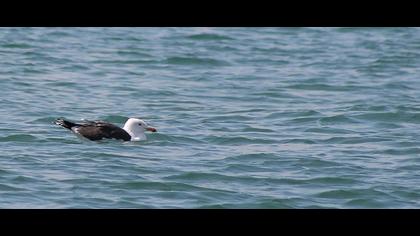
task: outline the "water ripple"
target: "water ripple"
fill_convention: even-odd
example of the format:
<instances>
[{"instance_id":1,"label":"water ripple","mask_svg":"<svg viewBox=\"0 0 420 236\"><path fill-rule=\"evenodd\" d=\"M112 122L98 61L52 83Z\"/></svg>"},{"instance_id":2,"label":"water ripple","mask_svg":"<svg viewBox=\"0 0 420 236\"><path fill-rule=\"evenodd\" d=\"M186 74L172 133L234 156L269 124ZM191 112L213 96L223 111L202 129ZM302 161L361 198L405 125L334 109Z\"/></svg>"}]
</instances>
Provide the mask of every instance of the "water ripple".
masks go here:
<instances>
[{"instance_id":1,"label":"water ripple","mask_svg":"<svg viewBox=\"0 0 420 236\"><path fill-rule=\"evenodd\" d=\"M11 135L3 137L0 137L0 142L34 142L38 140L35 136L27 134L14 134L16 135Z\"/></svg>"},{"instance_id":2,"label":"water ripple","mask_svg":"<svg viewBox=\"0 0 420 236\"><path fill-rule=\"evenodd\" d=\"M205 41L210 40L210 41L217 40L215 41L224 40L232 40L233 38L226 36L217 34L209 33L203 33L199 34L196 34L188 36L187 37L187 38L195 40L203 40Z\"/></svg>"},{"instance_id":3,"label":"water ripple","mask_svg":"<svg viewBox=\"0 0 420 236\"><path fill-rule=\"evenodd\" d=\"M0 207L16 208L338 208L418 208L420 158L420 138L418 134L420 117L418 69L420 29L414 28L182 28L17 28L0 28L0 150ZM156 133L146 133L148 140L139 142L123 142L112 140L93 142L79 138L68 130L52 123L58 116L73 120L105 120L121 127L130 116L140 118L158 129Z\"/></svg>"},{"instance_id":4,"label":"water ripple","mask_svg":"<svg viewBox=\"0 0 420 236\"><path fill-rule=\"evenodd\" d=\"M196 65L215 66L225 66L229 65L229 63L225 61L216 59L209 58L189 57L170 57L165 60L165 63L169 64L178 65Z\"/></svg>"}]
</instances>

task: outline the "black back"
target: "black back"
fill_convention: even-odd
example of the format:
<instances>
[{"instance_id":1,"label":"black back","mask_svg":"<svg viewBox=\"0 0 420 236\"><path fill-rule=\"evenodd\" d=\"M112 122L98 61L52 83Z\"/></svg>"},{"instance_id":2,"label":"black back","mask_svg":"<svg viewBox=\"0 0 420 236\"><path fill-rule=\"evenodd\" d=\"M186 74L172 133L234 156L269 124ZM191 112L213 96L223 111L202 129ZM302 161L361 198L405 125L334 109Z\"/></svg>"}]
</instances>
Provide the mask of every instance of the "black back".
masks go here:
<instances>
[{"instance_id":1,"label":"black back","mask_svg":"<svg viewBox=\"0 0 420 236\"><path fill-rule=\"evenodd\" d=\"M87 138L91 140L100 140L104 138L107 138L112 139L110 138L118 139L126 141L130 141L131 140L131 136L123 129L117 126L107 122L101 121L86 121L86 123L81 124L77 124L76 126L72 128L73 130L86 138Z\"/></svg>"}]
</instances>

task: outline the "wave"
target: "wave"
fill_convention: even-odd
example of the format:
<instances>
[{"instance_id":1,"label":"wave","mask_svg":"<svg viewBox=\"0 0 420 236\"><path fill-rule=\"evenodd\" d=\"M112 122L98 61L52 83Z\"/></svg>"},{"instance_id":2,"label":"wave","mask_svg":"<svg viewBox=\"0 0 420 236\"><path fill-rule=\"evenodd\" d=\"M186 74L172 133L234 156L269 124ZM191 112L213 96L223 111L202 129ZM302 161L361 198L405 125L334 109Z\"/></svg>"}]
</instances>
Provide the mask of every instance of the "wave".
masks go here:
<instances>
[{"instance_id":1,"label":"wave","mask_svg":"<svg viewBox=\"0 0 420 236\"><path fill-rule=\"evenodd\" d=\"M267 133L276 132L275 130L267 128L262 128L252 127L249 127L242 129L241 132L250 132Z\"/></svg>"},{"instance_id":2,"label":"wave","mask_svg":"<svg viewBox=\"0 0 420 236\"><path fill-rule=\"evenodd\" d=\"M396 112L371 112L369 113L368 113L357 115L352 116L353 118L361 120L373 121L390 122L402 122L413 123L417 124L420 123L420 113L416 113Z\"/></svg>"},{"instance_id":3,"label":"wave","mask_svg":"<svg viewBox=\"0 0 420 236\"><path fill-rule=\"evenodd\" d=\"M211 116L213 117L203 119L202 122L206 123L207 122L222 122L233 121L237 122L242 121L247 121L254 120L254 117L253 117L246 115L220 115L216 116Z\"/></svg>"},{"instance_id":4,"label":"wave","mask_svg":"<svg viewBox=\"0 0 420 236\"><path fill-rule=\"evenodd\" d=\"M233 38L227 36L219 35L221 34L206 33L202 33L200 34L196 34L187 36L186 38L191 39L198 40L202 40L206 41L211 40L211 41L216 40L216 41L225 40L233 40Z\"/></svg>"},{"instance_id":5,"label":"wave","mask_svg":"<svg viewBox=\"0 0 420 236\"><path fill-rule=\"evenodd\" d=\"M299 84L287 86L286 88L289 89L305 90L324 91L336 92L339 91L360 91L360 90L368 88L368 87L359 86L349 85L344 86L321 84L316 84L312 83L310 84L306 84L302 83L304 84Z\"/></svg>"},{"instance_id":6,"label":"wave","mask_svg":"<svg viewBox=\"0 0 420 236\"><path fill-rule=\"evenodd\" d=\"M172 135L161 133L158 131L152 135L148 135L148 142L158 141L162 142L160 141L168 142L174 144L201 144L205 143L205 142L195 138L193 138L182 136L176 135Z\"/></svg>"},{"instance_id":7,"label":"wave","mask_svg":"<svg viewBox=\"0 0 420 236\"><path fill-rule=\"evenodd\" d=\"M229 137L212 136L208 136L204 138L204 140L210 143L222 145L235 145L256 144L271 144L280 143L276 140L270 139L254 138L239 136L233 137L235 136Z\"/></svg>"},{"instance_id":8,"label":"wave","mask_svg":"<svg viewBox=\"0 0 420 236\"><path fill-rule=\"evenodd\" d=\"M370 198L365 198L361 197L359 198L350 200L344 203L345 208L346 207L359 208L382 208L386 208L390 206L386 203L383 203L379 201L374 198L368 197Z\"/></svg>"},{"instance_id":9,"label":"wave","mask_svg":"<svg viewBox=\"0 0 420 236\"><path fill-rule=\"evenodd\" d=\"M46 117L38 118L34 120L32 120L28 123L52 123L55 119L59 118L57 117L48 116Z\"/></svg>"},{"instance_id":10,"label":"wave","mask_svg":"<svg viewBox=\"0 0 420 236\"><path fill-rule=\"evenodd\" d=\"M343 185L360 184L360 181L352 178L338 177L314 177L316 178L312 178L306 179L304 180L306 184L317 184L336 185Z\"/></svg>"},{"instance_id":11,"label":"wave","mask_svg":"<svg viewBox=\"0 0 420 236\"><path fill-rule=\"evenodd\" d=\"M316 142L310 139L302 139L298 138L294 138L292 139L286 139L281 141L281 143L285 143L286 144L290 143L307 144L315 144Z\"/></svg>"},{"instance_id":12,"label":"wave","mask_svg":"<svg viewBox=\"0 0 420 236\"><path fill-rule=\"evenodd\" d=\"M352 117L345 114L339 114L341 115L337 115L325 117L320 118L319 121L321 125L327 125L344 124L348 124L361 123Z\"/></svg>"},{"instance_id":13,"label":"wave","mask_svg":"<svg viewBox=\"0 0 420 236\"><path fill-rule=\"evenodd\" d=\"M96 60L91 62L91 63L104 64L110 64L121 65L128 64L156 64L160 61L152 60L148 60L135 59L131 60Z\"/></svg>"},{"instance_id":14,"label":"wave","mask_svg":"<svg viewBox=\"0 0 420 236\"><path fill-rule=\"evenodd\" d=\"M293 117L298 117L293 120L298 119L313 118L317 118L323 114L319 112L314 110L308 110L306 111L293 111L277 112L273 112L264 117L265 118L272 119L276 118Z\"/></svg>"},{"instance_id":15,"label":"wave","mask_svg":"<svg viewBox=\"0 0 420 236\"><path fill-rule=\"evenodd\" d=\"M355 137L333 137L323 140L317 140L317 143L337 144L356 144L373 143L380 142L393 141L393 139L389 138L371 137L357 136Z\"/></svg>"},{"instance_id":16,"label":"wave","mask_svg":"<svg viewBox=\"0 0 420 236\"><path fill-rule=\"evenodd\" d=\"M281 123L277 123L284 126L287 125L287 126L296 124L300 124L315 123L319 120L319 117L304 117L300 118L295 118L288 120L282 121Z\"/></svg>"},{"instance_id":17,"label":"wave","mask_svg":"<svg viewBox=\"0 0 420 236\"><path fill-rule=\"evenodd\" d=\"M1 47L5 48L22 49L28 49L33 47L32 45L25 43L7 43L5 44L1 44Z\"/></svg>"},{"instance_id":18,"label":"wave","mask_svg":"<svg viewBox=\"0 0 420 236\"><path fill-rule=\"evenodd\" d=\"M253 153L251 154L245 154L230 156L224 158L225 161L241 161L241 162L245 161L264 160L277 160L278 158L277 154L275 153Z\"/></svg>"},{"instance_id":19,"label":"wave","mask_svg":"<svg viewBox=\"0 0 420 236\"><path fill-rule=\"evenodd\" d=\"M414 147L416 148L409 148L391 149L386 149L380 152L382 153L390 155L407 155L420 154L420 148Z\"/></svg>"},{"instance_id":20,"label":"wave","mask_svg":"<svg viewBox=\"0 0 420 236\"><path fill-rule=\"evenodd\" d=\"M49 82L44 85L49 86L65 87L74 87L78 85L77 83L73 82L67 82L62 81L58 82Z\"/></svg>"},{"instance_id":21,"label":"wave","mask_svg":"<svg viewBox=\"0 0 420 236\"><path fill-rule=\"evenodd\" d=\"M98 119L103 120L104 120L111 123L124 123L130 118L126 116L116 115L105 115L107 116L103 116Z\"/></svg>"},{"instance_id":22,"label":"wave","mask_svg":"<svg viewBox=\"0 0 420 236\"><path fill-rule=\"evenodd\" d=\"M106 115L96 118L84 118L80 120L73 120L75 122L83 122L83 119L90 120L102 120L113 123L125 123L125 121L130 117L118 115ZM52 123L60 116L55 117L51 116L46 116L48 117L44 117L33 120L27 123ZM73 119L70 118L65 118L71 120Z\"/></svg>"},{"instance_id":23,"label":"wave","mask_svg":"<svg viewBox=\"0 0 420 236\"><path fill-rule=\"evenodd\" d=\"M26 134L13 134L15 135L11 135L4 137L0 137L0 142L33 142L38 140L38 138L32 135Z\"/></svg>"},{"instance_id":24,"label":"wave","mask_svg":"<svg viewBox=\"0 0 420 236\"><path fill-rule=\"evenodd\" d=\"M133 49L131 50L126 50L128 51L123 50L117 51L117 54L123 56L132 56L144 58L145 57L150 58L154 57L152 55L142 52L135 51L140 49Z\"/></svg>"},{"instance_id":25,"label":"wave","mask_svg":"<svg viewBox=\"0 0 420 236\"><path fill-rule=\"evenodd\" d=\"M192 181L197 182L220 181L225 182L223 181L228 181L232 182L232 181L245 183L248 184L254 184L258 182L265 182L268 180L274 180L271 178L257 178L249 176L235 176L223 174L214 173L196 172L187 172L185 173L168 176L163 179L167 180L176 181L180 181L184 182L186 181L190 182Z\"/></svg>"},{"instance_id":26,"label":"wave","mask_svg":"<svg viewBox=\"0 0 420 236\"><path fill-rule=\"evenodd\" d=\"M198 186L190 184L175 182L171 182L165 181L166 182L151 181L131 181L129 182L116 183L112 183L106 184L110 187L116 188L119 189L126 189L131 190L135 189L148 190L171 191L217 191L230 193L230 191L224 190L215 189L211 188ZM174 178L164 178L168 180L173 179Z\"/></svg>"},{"instance_id":27,"label":"wave","mask_svg":"<svg viewBox=\"0 0 420 236\"><path fill-rule=\"evenodd\" d=\"M339 190L333 190L325 191L315 195L316 197L321 198L325 198L342 199L348 199L355 198L363 196L364 195L359 192L351 190L343 190L337 189Z\"/></svg>"},{"instance_id":28,"label":"wave","mask_svg":"<svg viewBox=\"0 0 420 236\"><path fill-rule=\"evenodd\" d=\"M347 129L340 128L324 127L320 128L316 127L318 128L308 128L303 131L305 132L314 133L331 134L353 134L357 133L357 132Z\"/></svg>"},{"instance_id":29,"label":"wave","mask_svg":"<svg viewBox=\"0 0 420 236\"><path fill-rule=\"evenodd\" d=\"M24 191L28 189L21 188L14 186L12 186L8 184L0 184L0 191L11 191L9 192Z\"/></svg>"},{"instance_id":30,"label":"wave","mask_svg":"<svg viewBox=\"0 0 420 236\"><path fill-rule=\"evenodd\" d=\"M292 203L290 199L284 198L286 199L276 199L258 200L253 201L255 202L238 203L240 202L232 203L207 204L197 207L200 209L287 209L294 208Z\"/></svg>"},{"instance_id":31,"label":"wave","mask_svg":"<svg viewBox=\"0 0 420 236\"><path fill-rule=\"evenodd\" d=\"M255 172L262 173L269 173L273 170L271 168L253 165L251 163L250 165L244 164L237 163L233 164L229 164L225 167L223 169L224 172L229 173L245 173L243 172L251 173Z\"/></svg>"},{"instance_id":32,"label":"wave","mask_svg":"<svg viewBox=\"0 0 420 236\"><path fill-rule=\"evenodd\" d=\"M291 99L296 98L298 97L291 94L285 92L273 91L272 92L268 91L266 92L259 92L253 93L250 95L255 96L261 96L265 98L269 97L270 98L280 98Z\"/></svg>"},{"instance_id":33,"label":"wave","mask_svg":"<svg viewBox=\"0 0 420 236\"><path fill-rule=\"evenodd\" d=\"M228 62L221 60L209 58L189 57L170 57L165 60L165 63L175 65L197 65L216 66L228 66L229 64Z\"/></svg>"}]
</instances>

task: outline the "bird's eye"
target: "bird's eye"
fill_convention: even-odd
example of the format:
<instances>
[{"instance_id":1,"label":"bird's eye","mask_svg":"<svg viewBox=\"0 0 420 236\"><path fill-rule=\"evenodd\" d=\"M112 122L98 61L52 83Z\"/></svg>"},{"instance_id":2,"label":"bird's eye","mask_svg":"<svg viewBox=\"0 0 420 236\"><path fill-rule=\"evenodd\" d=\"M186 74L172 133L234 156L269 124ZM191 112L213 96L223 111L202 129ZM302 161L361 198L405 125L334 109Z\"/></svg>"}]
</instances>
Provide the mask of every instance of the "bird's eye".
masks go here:
<instances>
[{"instance_id":1,"label":"bird's eye","mask_svg":"<svg viewBox=\"0 0 420 236\"><path fill-rule=\"evenodd\" d=\"M139 124L139 126L142 126L142 124Z\"/></svg>"}]
</instances>

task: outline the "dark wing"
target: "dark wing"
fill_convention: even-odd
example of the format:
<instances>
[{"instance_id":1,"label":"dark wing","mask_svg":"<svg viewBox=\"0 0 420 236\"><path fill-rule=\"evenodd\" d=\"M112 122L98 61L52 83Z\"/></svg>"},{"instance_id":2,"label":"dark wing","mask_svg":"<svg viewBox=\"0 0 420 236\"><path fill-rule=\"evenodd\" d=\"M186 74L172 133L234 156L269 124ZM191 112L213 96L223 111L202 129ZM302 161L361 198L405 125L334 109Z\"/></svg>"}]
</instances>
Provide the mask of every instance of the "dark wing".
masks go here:
<instances>
[{"instance_id":1,"label":"dark wing","mask_svg":"<svg viewBox=\"0 0 420 236\"><path fill-rule=\"evenodd\" d=\"M83 136L91 140L100 140L104 138L111 138L120 139L125 141L129 141L131 140L131 136L123 129L113 124L102 121L87 121L86 123L82 124L77 128L77 132Z\"/></svg>"}]
</instances>

